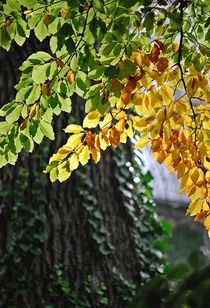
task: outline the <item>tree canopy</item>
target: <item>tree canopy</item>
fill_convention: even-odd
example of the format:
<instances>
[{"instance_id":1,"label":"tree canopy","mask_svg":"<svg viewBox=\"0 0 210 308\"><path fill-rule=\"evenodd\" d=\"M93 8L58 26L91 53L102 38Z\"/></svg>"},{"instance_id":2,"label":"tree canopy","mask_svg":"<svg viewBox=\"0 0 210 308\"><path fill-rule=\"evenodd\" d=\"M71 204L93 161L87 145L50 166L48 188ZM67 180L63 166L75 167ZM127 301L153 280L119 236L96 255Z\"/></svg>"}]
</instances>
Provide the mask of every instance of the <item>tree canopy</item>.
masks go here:
<instances>
[{"instance_id":1,"label":"tree canopy","mask_svg":"<svg viewBox=\"0 0 210 308\"><path fill-rule=\"evenodd\" d=\"M20 82L14 87L17 91L15 98L0 109L0 167L15 163L21 150L32 152L36 143L41 144L43 137L54 140L53 121L61 112L71 113L71 97L75 93L83 99L85 114L83 123L70 122L64 130L67 135L67 140L50 159L45 171L49 173L51 181L65 181L80 164L85 166L91 158L95 163L99 163L101 152L110 146L114 148L121 143L126 143L128 138L136 139L135 148L140 150L149 143L155 158L159 163L163 163L181 179L181 192L186 191L186 195L192 199L187 211L190 215L195 216L195 220L204 220L204 224L210 235L210 102L209 74L210 38L210 5L208 0L200 1L177 0L173 1L132 0L128 1L116 0L73 0L66 1L52 0L7 0L5 4L0 4L0 45L8 51L14 42L21 46L30 35L34 35L41 41L46 40L49 44L49 53L41 50L29 56L20 67L21 75Z\"/></svg>"}]
</instances>

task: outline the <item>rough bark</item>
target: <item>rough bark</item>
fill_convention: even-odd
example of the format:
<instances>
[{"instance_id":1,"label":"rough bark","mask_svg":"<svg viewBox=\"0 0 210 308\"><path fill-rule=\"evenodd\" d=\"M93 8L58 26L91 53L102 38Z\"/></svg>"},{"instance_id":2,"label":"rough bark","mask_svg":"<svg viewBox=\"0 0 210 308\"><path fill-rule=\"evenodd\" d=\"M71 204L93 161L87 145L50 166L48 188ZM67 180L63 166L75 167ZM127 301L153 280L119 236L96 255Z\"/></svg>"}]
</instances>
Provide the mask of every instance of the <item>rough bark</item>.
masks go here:
<instances>
[{"instance_id":1,"label":"rough bark","mask_svg":"<svg viewBox=\"0 0 210 308\"><path fill-rule=\"evenodd\" d=\"M75 301L68 299L71 292L63 291L66 282L75 291L78 299L77 307L124 307L126 301L122 297L122 284L116 274L115 269L123 276L125 289L127 282L140 283L140 266L136 250L136 245L133 234L133 222L126 209L122 204L123 200L122 193L119 189L115 174L117 166L113 159L113 151L107 151L99 164L84 168L74 174L71 179L62 184L50 183L48 177L41 172L46 164L49 157L65 137L61 132L61 128L65 127L68 117L64 115L55 120L56 142L45 141L41 146L37 147L34 154L22 154L16 166L9 166L0 171L0 269L0 307L76 307ZM14 47L10 53L0 51L0 95L2 105L14 96L13 86L18 78L17 68L34 48L30 42L22 48ZM106 295L109 304L102 304L96 290L103 281L107 288ZM99 234L109 253L99 251L100 244L95 237ZM49 237L43 241L32 237L39 233L46 233ZM90 274L91 280L88 285L92 290L91 295L85 288L84 282ZM77 117L81 114L81 105L77 104L72 113ZM26 232L12 242L14 235L18 233L20 228L25 228ZM80 305L78 300L83 300L85 293L87 306ZM37 219L39 214L44 214L46 220ZM19 224L15 218L23 219ZM20 294L14 295L19 287ZM36 219L30 225L30 218ZM22 247L20 243L24 243L27 247ZM18 205L21 201L25 206ZM21 260L15 260L17 255ZM22 273L22 278L16 277ZM11 253L11 246L15 250ZM38 252L33 248L39 248ZM94 223L99 226L94 227Z\"/></svg>"}]
</instances>

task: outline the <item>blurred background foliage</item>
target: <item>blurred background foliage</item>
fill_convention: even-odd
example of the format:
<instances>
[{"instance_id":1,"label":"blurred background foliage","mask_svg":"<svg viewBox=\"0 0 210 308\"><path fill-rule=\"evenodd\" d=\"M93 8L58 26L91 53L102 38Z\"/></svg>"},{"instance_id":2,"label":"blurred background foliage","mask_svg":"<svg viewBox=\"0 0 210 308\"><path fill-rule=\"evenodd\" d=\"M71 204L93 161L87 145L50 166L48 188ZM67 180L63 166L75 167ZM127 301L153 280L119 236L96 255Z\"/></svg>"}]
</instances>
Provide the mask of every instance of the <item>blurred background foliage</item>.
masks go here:
<instances>
[{"instance_id":1,"label":"blurred background foliage","mask_svg":"<svg viewBox=\"0 0 210 308\"><path fill-rule=\"evenodd\" d=\"M176 308L180 307L185 308L195 307L198 308L209 307L210 299L210 281L209 277L210 273L210 265L204 267L202 262L199 258L199 253L193 252L188 258L186 263L181 263L175 266L172 266L167 269L163 275L154 278L150 280L141 287L138 290L134 300L129 307L132 308L141 308L146 307L150 308L154 307L161 308Z\"/></svg>"}]
</instances>

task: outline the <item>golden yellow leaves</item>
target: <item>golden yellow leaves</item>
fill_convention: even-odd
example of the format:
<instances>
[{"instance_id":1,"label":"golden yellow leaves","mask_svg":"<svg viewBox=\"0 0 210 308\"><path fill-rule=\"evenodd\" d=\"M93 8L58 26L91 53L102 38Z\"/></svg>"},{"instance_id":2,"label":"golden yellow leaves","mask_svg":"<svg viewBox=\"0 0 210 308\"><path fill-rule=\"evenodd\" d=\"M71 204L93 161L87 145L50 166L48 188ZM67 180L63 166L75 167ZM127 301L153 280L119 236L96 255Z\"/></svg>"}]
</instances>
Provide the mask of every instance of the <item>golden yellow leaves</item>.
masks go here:
<instances>
[{"instance_id":1,"label":"golden yellow leaves","mask_svg":"<svg viewBox=\"0 0 210 308\"><path fill-rule=\"evenodd\" d=\"M73 124L68 125L65 129L64 128L65 133L80 133L84 131L83 127L82 127L79 125Z\"/></svg>"},{"instance_id":2,"label":"golden yellow leaves","mask_svg":"<svg viewBox=\"0 0 210 308\"><path fill-rule=\"evenodd\" d=\"M86 165L90 158L90 155L89 148L86 144L81 150L81 151L79 155L79 160L80 162L83 166Z\"/></svg>"},{"instance_id":3,"label":"golden yellow leaves","mask_svg":"<svg viewBox=\"0 0 210 308\"><path fill-rule=\"evenodd\" d=\"M150 140L146 137L143 137L141 138L136 142L135 147L137 149L142 149L148 144Z\"/></svg>"},{"instance_id":4,"label":"golden yellow leaves","mask_svg":"<svg viewBox=\"0 0 210 308\"><path fill-rule=\"evenodd\" d=\"M198 79L194 77L190 78L187 84L186 89L188 97L191 98L193 97L198 89L199 84L198 83Z\"/></svg>"},{"instance_id":5,"label":"golden yellow leaves","mask_svg":"<svg viewBox=\"0 0 210 308\"><path fill-rule=\"evenodd\" d=\"M69 70L67 73L67 80L71 85L75 80L75 76L72 70Z\"/></svg>"},{"instance_id":6,"label":"golden yellow leaves","mask_svg":"<svg viewBox=\"0 0 210 308\"><path fill-rule=\"evenodd\" d=\"M84 130L82 126L75 124L68 125L64 130L65 132L70 134L66 144L58 150L58 152L52 156L48 165L45 171L50 173L50 177L53 182L58 179L61 182L67 179L71 175L72 171L78 168L79 164L86 165L90 158L96 163L100 160L101 150L105 150L108 146L112 146L114 148L118 146L120 142L124 142L125 137L129 136L132 137L134 133L133 125L130 119L128 119L126 112L119 109L114 108L103 117L98 111L91 112L86 116L83 122L83 127L93 128L98 130L97 132Z\"/></svg>"},{"instance_id":7,"label":"golden yellow leaves","mask_svg":"<svg viewBox=\"0 0 210 308\"><path fill-rule=\"evenodd\" d=\"M97 127L98 123L99 124L101 116L100 112L97 110L89 113L88 114L84 119L83 122L83 126L86 128L93 128Z\"/></svg>"},{"instance_id":8,"label":"golden yellow leaves","mask_svg":"<svg viewBox=\"0 0 210 308\"><path fill-rule=\"evenodd\" d=\"M195 220L204 220L205 227L210 230L210 158L210 103L210 92L208 78L208 73L197 72L195 67L183 68L183 75L178 64L172 67L165 55L167 47L159 40L155 40L152 44L150 52L145 54L140 50L136 50L129 59L122 57L117 66L120 74L98 88L101 103L109 104L108 110L102 114L96 109L86 114L82 126L75 124L68 125L64 131L70 135L65 146L59 149L57 153L53 155L46 170L50 175L52 181L58 180L63 181L71 175L72 171L78 168L79 164L86 165L91 158L96 163L100 160L101 152L110 146L115 148L121 143L125 143L128 137L132 138L135 132L139 132L140 136L135 145L135 149L142 149L149 143L156 160L160 163L165 163L171 172L176 172L181 181L180 192L185 192L191 201L188 211L190 215L195 216ZM70 69L66 77L71 85L75 79L75 75ZM173 52L177 53L180 45L173 43L170 47ZM57 64L63 69L64 63L57 58ZM31 116L35 112L31 109Z\"/></svg>"},{"instance_id":9,"label":"golden yellow leaves","mask_svg":"<svg viewBox=\"0 0 210 308\"><path fill-rule=\"evenodd\" d=\"M32 105L29 110L28 116L24 119L20 125L20 129L21 131L25 129L27 126L29 121L31 120L37 115L38 111L39 108L37 103L36 103Z\"/></svg>"}]
</instances>

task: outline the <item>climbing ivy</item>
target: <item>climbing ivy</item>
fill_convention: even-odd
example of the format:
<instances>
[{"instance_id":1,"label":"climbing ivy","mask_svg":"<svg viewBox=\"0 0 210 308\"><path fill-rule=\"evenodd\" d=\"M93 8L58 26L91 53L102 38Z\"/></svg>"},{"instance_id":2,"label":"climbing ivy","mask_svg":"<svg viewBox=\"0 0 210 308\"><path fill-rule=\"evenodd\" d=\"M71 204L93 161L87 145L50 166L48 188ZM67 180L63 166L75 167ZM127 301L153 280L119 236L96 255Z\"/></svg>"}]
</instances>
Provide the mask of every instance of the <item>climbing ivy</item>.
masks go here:
<instances>
[{"instance_id":1,"label":"climbing ivy","mask_svg":"<svg viewBox=\"0 0 210 308\"><path fill-rule=\"evenodd\" d=\"M14 206L10 208L10 229L5 252L0 255L0 269L1 295L0 304L14 307L20 298L29 296L29 286L32 282L33 276L27 277L26 264L28 269L43 253L44 245L48 239L46 216L43 213L43 208L47 203L47 196L41 192L46 188L47 183L45 175L37 176L41 170L33 170L34 179L33 190L33 200L29 205L27 195L30 190L28 181L29 171L20 166L17 170L17 180L16 184L18 188L15 192L15 201ZM138 157L131 150L127 151L120 148L115 153L113 163L113 179L118 183L120 198L120 205L128 213L130 221L130 232L135 245L135 253L138 257L138 265L137 271L142 282L155 275L163 272L166 264L164 257L164 245L160 245L162 236L167 235L165 224L159 222L155 213L155 205L152 199L152 190L150 186L151 176L148 172L144 174L136 161ZM127 279L120 269L114 258L116 248L112 242L111 235L104 222L104 217L97 200L97 196L91 193L93 189L93 185L88 176L91 167L87 165L80 171L76 172L76 180L80 183L78 193L81 204L88 215L87 222L92 240L95 244L95 248L99 257L110 278L113 287L124 304L129 303L135 294L137 286L135 282ZM92 307L93 297L95 301L94 307L108 307L108 286L105 281L100 281L93 273L89 273L85 278L79 294L70 281L65 277L63 264L59 262L45 280L47 292L42 301L44 307L56 307L55 303L60 300L76 308ZM12 188L1 189L1 211L5 207ZM9 280L10 275L15 275L16 279ZM36 153L36 159L40 160L40 153ZM42 151L47 150L44 146Z\"/></svg>"},{"instance_id":2,"label":"climbing ivy","mask_svg":"<svg viewBox=\"0 0 210 308\"><path fill-rule=\"evenodd\" d=\"M36 176L38 171L34 170L34 181L33 196L37 198L29 203L28 194L30 188L28 182L29 173L27 169L20 166L17 170L16 187L13 192L15 201L13 206L8 203L8 197L12 192L12 188L9 186L0 187L0 210L3 211L5 207L9 207L10 214L9 218L9 231L5 251L0 251L0 290L1 294L0 301L0 306L4 304L10 307L17 307L18 300L23 297L29 295L28 292L27 285L32 284L33 276L27 275L26 268L30 268L37 257L41 256L43 252L43 244L47 241L48 235L45 230L46 216L41 212L40 207L45 200L46 203L45 197L39 192L46 183L45 178ZM11 279L11 277L15 277L15 279Z\"/></svg>"}]
</instances>

